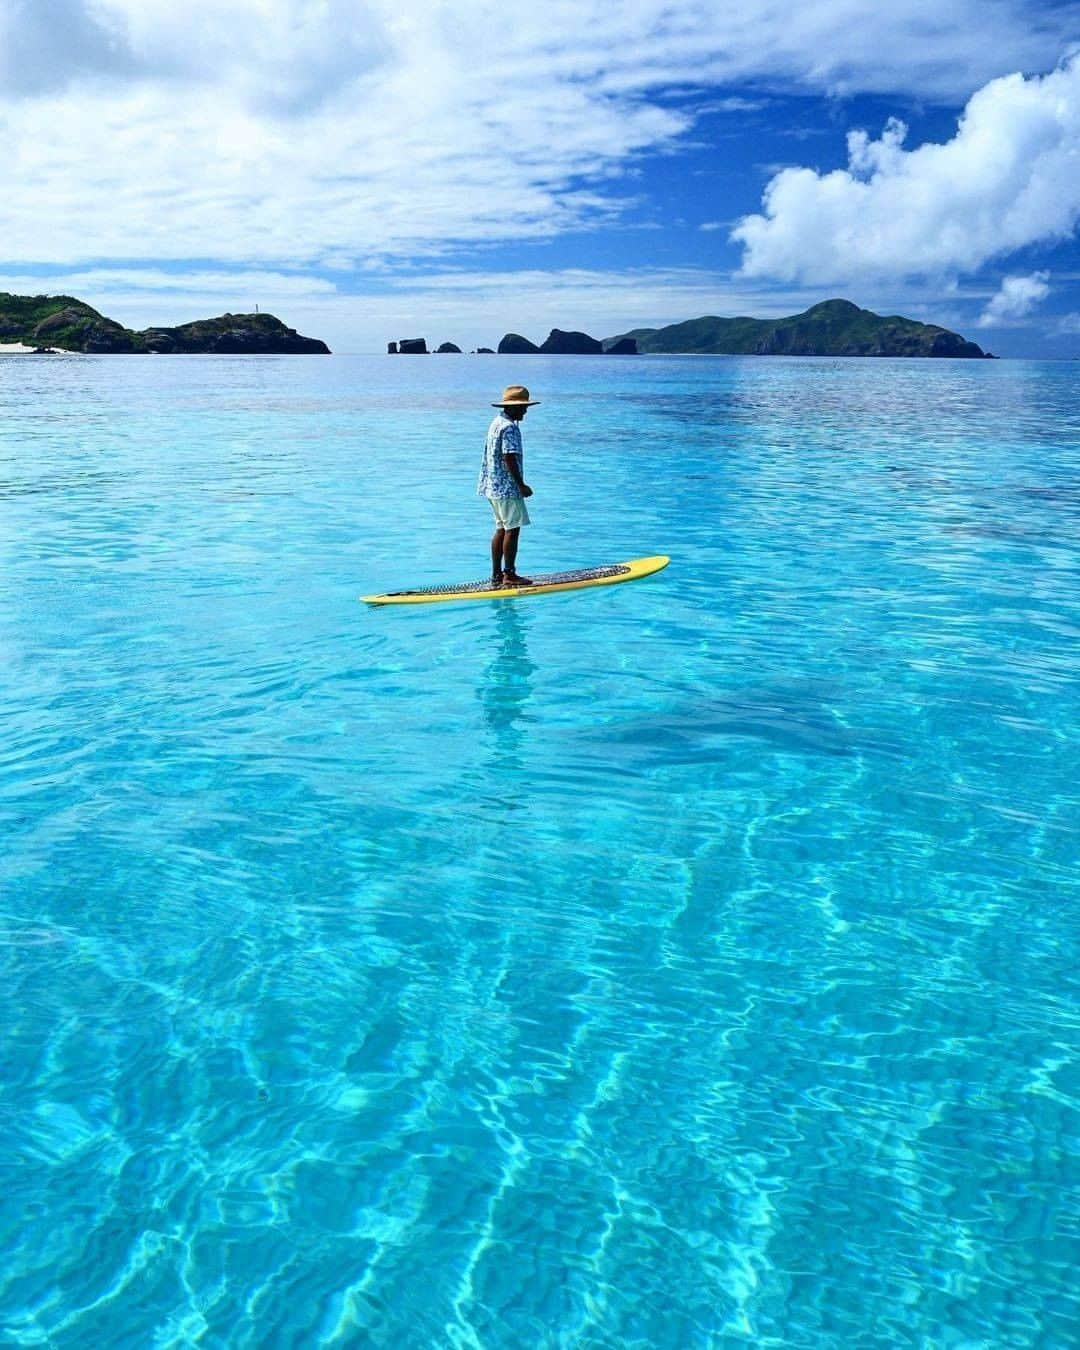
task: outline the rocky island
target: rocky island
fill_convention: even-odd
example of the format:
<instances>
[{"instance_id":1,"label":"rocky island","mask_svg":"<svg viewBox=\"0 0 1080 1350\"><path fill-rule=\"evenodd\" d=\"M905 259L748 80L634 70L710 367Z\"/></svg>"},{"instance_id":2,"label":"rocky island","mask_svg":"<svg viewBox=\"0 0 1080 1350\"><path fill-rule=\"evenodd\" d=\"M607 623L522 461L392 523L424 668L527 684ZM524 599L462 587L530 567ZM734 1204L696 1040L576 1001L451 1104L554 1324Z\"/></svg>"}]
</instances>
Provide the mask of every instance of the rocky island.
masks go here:
<instances>
[{"instance_id":1,"label":"rocky island","mask_svg":"<svg viewBox=\"0 0 1080 1350\"><path fill-rule=\"evenodd\" d=\"M640 328L607 340L604 347L610 349L615 343L632 339L642 353L695 354L923 357L985 358L991 355L950 330L894 315L884 317L841 298L820 303L797 315L772 320L707 316L660 328Z\"/></svg>"},{"instance_id":2,"label":"rocky island","mask_svg":"<svg viewBox=\"0 0 1080 1350\"><path fill-rule=\"evenodd\" d=\"M558 354L562 355L603 354L602 342L583 332L553 329L542 345L538 346L519 334L511 333L504 335L498 345L498 354ZM388 354L394 355L409 354L428 354L428 346L425 338L391 340L387 345ZM460 353L461 349L453 342L444 342L436 348L437 353ZM480 347L475 354L492 354L491 349ZM624 344L625 351L633 344Z\"/></svg>"},{"instance_id":3,"label":"rocky island","mask_svg":"<svg viewBox=\"0 0 1080 1350\"><path fill-rule=\"evenodd\" d=\"M134 353L293 354L329 354L329 349L323 341L303 336L271 314L229 314L172 327L154 327L139 331L128 329L71 296L21 296L0 292L0 343L20 343L36 350L48 348L70 352L120 354Z\"/></svg>"},{"instance_id":4,"label":"rocky island","mask_svg":"<svg viewBox=\"0 0 1080 1350\"><path fill-rule=\"evenodd\" d=\"M881 316L844 299L831 299L815 305L800 314L777 319L703 317L659 328L641 328L600 341L583 332L553 329L540 346L518 333L506 333L498 344L498 354L519 356L533 354L582 355L690 354L950 358L995 358L976 344L947 329L896 315ZM394 352L427 352L424 339L388 344ZM439 351L453 350L453 344L443 343Z\"/></svg>"},{"instance_id":5,"label":"rocky island","mask_svg":"<svg viewBox=\"0 0 1080 1350\"><path fill-rule=\"evenodd\" d=\"M500 342L497 349L500 354L542 354L575 355L601 354L603 350L602 342L583 332L577 331L566 331L556 328L551 330L547 338L539 347L517 333L506 334Z\"/></svg>"}]
</instances>

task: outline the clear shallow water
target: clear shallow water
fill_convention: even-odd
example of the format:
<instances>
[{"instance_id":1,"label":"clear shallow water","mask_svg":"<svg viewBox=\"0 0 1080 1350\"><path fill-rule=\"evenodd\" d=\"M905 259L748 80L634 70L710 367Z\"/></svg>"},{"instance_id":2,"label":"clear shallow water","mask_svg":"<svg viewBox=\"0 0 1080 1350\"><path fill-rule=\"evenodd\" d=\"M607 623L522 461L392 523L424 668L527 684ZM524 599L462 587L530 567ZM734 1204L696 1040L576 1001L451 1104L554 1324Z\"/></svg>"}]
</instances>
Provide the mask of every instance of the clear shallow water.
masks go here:
<instances>
[{"instance_id":1,"label":"clear shallow water","mask_svg":"<svg viewBox=\"0 0 1080 1350\"><path fill-rule=\"evenodd\" d=\"M31 1345L846 1346L1061 1346L1078 1325L1077 700L1080 412L1068 364L535 358L466 359L8 358L0 361L0 883L0 969L6 1008L0 1093L0 1322L6 1343ZM375 612L355 603L360 592L483 575L489 519L472 490L491 397L523 377L544 402L524 424L534 523L522 536L526 572L669 551L669 570L632 586L520 601Z\"/></svg>"}]
</instances>

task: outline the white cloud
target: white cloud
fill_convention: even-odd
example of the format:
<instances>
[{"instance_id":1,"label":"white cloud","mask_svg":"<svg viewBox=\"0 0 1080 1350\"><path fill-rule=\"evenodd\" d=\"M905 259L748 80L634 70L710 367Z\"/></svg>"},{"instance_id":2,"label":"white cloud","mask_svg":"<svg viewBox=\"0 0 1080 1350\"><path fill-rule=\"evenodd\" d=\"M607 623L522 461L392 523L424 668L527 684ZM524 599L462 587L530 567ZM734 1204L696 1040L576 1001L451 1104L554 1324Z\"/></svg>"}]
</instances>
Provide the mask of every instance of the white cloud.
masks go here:
<instances>
[{"instance_id":1,"label":"white cloud","mask_svg":"<svg viewBox=\"0 0 1080 1350\"><path fill-rule=\"evenodd\" d=\"M869 276L904 276L973 271L987 261L1030 244L1068 237L1080 218L1080 56L1046 76L1029 79L1014 74L990 82L971 97L952 141L904 150L905 126L891 118L879 140L873 141L861 130L848 135L849 169L822 174L806 168L784 168L765 188L763 214L745 217L731 234L744 248L742 275L828 283Z\"/></svg>"},{"instance_id":2,"label":"white cloud","mask_svg":"<svg viewBox=\"0 0 1080 1350\"><path fill-rule=\"evenodd\" d=\"M1039 271L1026 275L1016 275L1004 277L997 293L992 297L978 321L979 327L992 327L1020 318L1046 298L1050 291L1048 271Z\"/></svg>"},{"instance_id":3,"label":"white cloud","mask_svg":"<svg viewBox=\"0 0 1080 1350\"><path fill-rule=\"evenodd\" d=\"M88 259L191 259L306 264L327 255L437 254L448 243L544 237L610 220L623 205L604 175L642 150L663 147L689 125L684 115L641 101L603 97L592 83L530 77L523 57L508 61L499 81L478 80L463 52L452 62L415 35L404 35L397 57L331 93L301 115L272 115L248 98L251 84L279 87L275 65L249 70L247 83L228 72L210 89L183 82L130 81L103 94L76 84L62 94L0 105L0 135L6 147L6 182L17 183L0 208L1 249L8 261L70 263ZM504 82L528 90L528 97L505 99Z\"/></svg>"},{"instance_id":4,"label":"white cloud","mask_svg":"<svg viewBox=\"0 0 1080 1350\"><path fill-rule=\"evenodd\" d=\"M52 0L46 5L37 0L6 0L0 11L0 87L10 96L40 96L79 79L121 79L135 76L139 65L119 25L120 15L105 15L104 22L84 0Z\"/></svg>"},{"instance_id":5,"label":"white cloud","mask_svg":"<svg viewBox=\"0 0 1080 1350\"><path fill-rule=\"evenodd\" d=\"M928 98L958 99L1004 69L1048 67L1076 32L1075 9L1068 5L1039 11L1022 0L901 0L874 9L861 0L824 0L803 8L768 0L744 0L738 7L701 4L700 0L637 0L633 5L613 7L605 0L552 0L531 12L521 5L508 10L499 0L459 0L452 6L425 6L415 13L395 0L228 0L187 0L183 7L137 0L49 0L51 8L86 12L84 23L103 35L112 55L93 63L110 71L178 74L205 82L226 75L257 101L275 101L274 80L293 90L301 104L352 80L357 68L402 60L411 65L466 64L477 82L499 84L504 98L518 74L536 78L599 79L606 93L638 91L667 84L706 87L747 80L790 92L790 85L832 93L910 91ZM741 92L724 96L718 106L735 110L757 102ZM41 9L40 0L6 0L20 10Z\"/></svg>"},{"instance_id":6,"label":"white cloud","mask_svg":"<svg viewBox=\"0 0 1080 1350\"><path fill-rule=\"evenodd\" d=\"M750 99L743 96L734 95L714 100L700 105L697 109L698 115L722 113L755 112L764 108L769 104L767 99Z\"/></svg>"},{"instance_id":7,"label":"white cloud","mask_svg":"<svg viewBox=\"0 0 1080 1350\"><path fill-rule=\"evenodd\" d=\"M1066 336L1080 334L1080 312L1071 312L1061 316L1058 321L1056 330L1059 335Z\"/></svg>"},{"instance_id":8,"label":"white cloud","mask_svg":"<svg viewBox=\"0 0 1080 1350\"><path fill-rule=\"evenodd\" d=\"M334 294L338 290L331 281L316 276L249 269L222 271L199 269L171 272L145 267L99 267L61 273L24 273L0 274L0 289L26 294L47 294L90 291L115 296L127 294L160 293L202 294L231 291L239 295L265 296L279 298Z\"/></svg>"},{"instance_id":9,"label":"white cloud","mask_svg":"<svg viewBox=\"0 0 1080 1350\"><path fill-rule=\"evenodd\" d=\"M135 259L306 266L331 256L361 268L371 258L438 256L449 246L550 237L623 219L637 189L628 173L638 155L670 149L691 126L689 114L659 96L674 88L718 91L721 106L746 108L745 83L760 91L906 90L927 97L954 98L1009 63L1043 68L1055 59L1070 25L1065 10L1034 20L1022 0L954 0L943 15L939 0L908 0L870 14L862 0L829 0L797 11L769 0L748 0L736 10L688 0L641 0L627 7L600 0L553 0L535 11L484 0L415 8L386 0L191 0L182 5L120 0L4 0L0 13L0 130L6 189L0 209L0 249L8 262L71 264Z\"/></svg>"}]
</instances>

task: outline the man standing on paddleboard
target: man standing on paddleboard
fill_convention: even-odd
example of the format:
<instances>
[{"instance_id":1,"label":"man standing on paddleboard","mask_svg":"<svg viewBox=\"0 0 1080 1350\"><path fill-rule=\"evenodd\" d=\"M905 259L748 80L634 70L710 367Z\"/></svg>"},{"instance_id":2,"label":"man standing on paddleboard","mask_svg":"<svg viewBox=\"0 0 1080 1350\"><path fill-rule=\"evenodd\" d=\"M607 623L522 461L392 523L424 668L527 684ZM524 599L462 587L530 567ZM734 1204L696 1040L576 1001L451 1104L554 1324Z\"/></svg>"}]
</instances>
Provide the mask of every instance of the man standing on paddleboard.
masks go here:
<instances>
[{"instance_id":1,"label":"man standing on paddleboard","mask_svg":"<svg viewBox=\"0 0 1080 1350\"><path fill-rule=\"evenodd\" d=\"M492 589L532 585L532 579L518 575L516 567L520 527L531 523L524 499L533 495L523 476L523 448L520 424L530 406L535 404L525 386L506 386L501 400L491 405L502 410L491 422L487 434L477 493L488 498L494 514L496 527L491 541Z\"/></svg>"}]
</instances>

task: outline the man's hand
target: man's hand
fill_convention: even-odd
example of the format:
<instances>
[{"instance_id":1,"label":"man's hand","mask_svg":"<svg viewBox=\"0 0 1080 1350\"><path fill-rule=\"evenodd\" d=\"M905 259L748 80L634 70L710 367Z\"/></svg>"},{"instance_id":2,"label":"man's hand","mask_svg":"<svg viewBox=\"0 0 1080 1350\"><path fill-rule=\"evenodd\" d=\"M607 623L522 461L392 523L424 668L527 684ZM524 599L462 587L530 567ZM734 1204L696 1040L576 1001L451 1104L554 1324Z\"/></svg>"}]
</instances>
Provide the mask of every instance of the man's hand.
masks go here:
<instances>
[{"instance_id":1,"label":"man's hand","mask_svg":"<svg viewBox=\"0 0 1080 1350\"><path fill-rule=\"evenodd\" d=\"M533 490L526 483L521 485L522 496L526 498L533 496Z\"/></svg>"}]
</instances>

